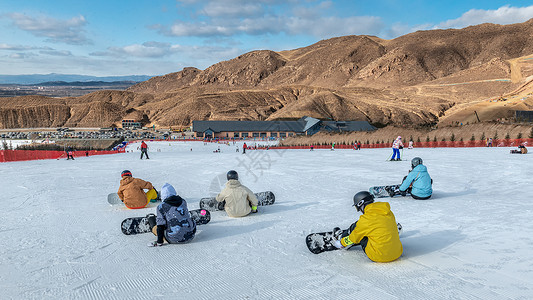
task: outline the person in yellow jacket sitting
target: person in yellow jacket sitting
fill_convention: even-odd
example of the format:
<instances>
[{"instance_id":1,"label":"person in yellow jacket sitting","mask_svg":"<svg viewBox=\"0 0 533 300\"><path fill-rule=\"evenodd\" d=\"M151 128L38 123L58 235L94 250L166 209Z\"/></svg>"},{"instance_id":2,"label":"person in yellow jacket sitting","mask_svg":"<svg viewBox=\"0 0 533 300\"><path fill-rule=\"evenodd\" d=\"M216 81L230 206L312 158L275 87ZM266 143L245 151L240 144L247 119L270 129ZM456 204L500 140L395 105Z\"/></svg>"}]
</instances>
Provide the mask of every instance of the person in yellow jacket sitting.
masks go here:
<instances>
[{"instance_id":1,"label":"person in yellow jacket sitting","mask_svg":"<svg viewBox=\"0 0 533 300\"><path fill-rule=\"evenodd\" d=\"M256 213L257 211L258 199L251 190L241 184L238 180L238 173L231 169L227 174L227 181L225 188L217 195L216 200L218 202L222 202L226 213L231 217L243 217L251 213Z\"/></svg>"},{"instance_id":2,"label":"person in yellow jacket sitting","mask_svg":"<svg viewBox=\"0 0 533 300\"><path fill-rule=\"evenodd\" d=\"M151 183L138 178L133 178L132 173L128 170L124 170L121 174L122 179L121 180L119 189L117 193L119 197L128 208L133 209L138 209L146 207L151 200L157 198L157 192ZM144 191L144 189L150 190L146 194Z\"/></svg>"},{"instance_id":3,"label":"person in yellow jacket sitting","mask_svg":"<svg viewBox=\"0 0 533 300\"><path fill-rule=\"evenodd\" d=\"M390 209L389 203L385 202L374 202L374 196L366 191L358 192L354 197L354 205L358 211L363 213L357 222L352 224L349 229L343 231L338 228L334 228L336 240L334 242L335 246L340 249L346 249L355 245L360 245L370 260L377 262L387 262L394 261L402 255L403 249L399 236L400 225L397 223L394 215Z\"/></svg>"}]
</instances>

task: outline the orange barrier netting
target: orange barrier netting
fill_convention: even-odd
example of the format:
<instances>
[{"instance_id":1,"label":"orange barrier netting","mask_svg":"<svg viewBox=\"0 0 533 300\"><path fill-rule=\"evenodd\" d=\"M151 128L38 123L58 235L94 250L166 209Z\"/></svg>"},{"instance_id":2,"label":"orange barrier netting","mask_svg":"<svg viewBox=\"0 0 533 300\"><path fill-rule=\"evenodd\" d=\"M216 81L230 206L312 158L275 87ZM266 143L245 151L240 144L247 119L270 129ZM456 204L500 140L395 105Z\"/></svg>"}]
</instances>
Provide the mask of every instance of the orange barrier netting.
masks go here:
<instances>
[{"instance_id":1,"label":"orange barrier netting","mask_svg":"<svg viewBox=\"0 0 533 300\"><path fill-rule=\"evenodd\" d=\"M66 153L63 151L34 150L0 150L0 162L21 161L35 160L46 159L53 159L66 158ZM79 157L88 156L109 154L124 153L124 149L114 151L104 150L73 151L73 157Z\"/></svg>"}]
</instances>

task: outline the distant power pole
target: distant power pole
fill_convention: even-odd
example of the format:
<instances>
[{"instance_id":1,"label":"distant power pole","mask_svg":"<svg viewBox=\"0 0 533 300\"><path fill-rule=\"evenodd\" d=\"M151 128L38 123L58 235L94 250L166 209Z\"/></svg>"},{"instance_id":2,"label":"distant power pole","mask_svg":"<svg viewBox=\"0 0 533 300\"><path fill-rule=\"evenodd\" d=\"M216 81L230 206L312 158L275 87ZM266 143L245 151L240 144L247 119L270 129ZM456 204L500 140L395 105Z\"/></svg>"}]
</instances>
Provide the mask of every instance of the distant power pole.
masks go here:
<instances>
[{"instance_id":1,"label":"distant power pole","mask_svg":"<svg viewBox=\"0 0 533 300\"><path fill-rule=\"evenodd\" d=\"M475 114L478 121L479 123L480 121L480 120L476 111L474 111Z\"/></svg>"}]
</instances>

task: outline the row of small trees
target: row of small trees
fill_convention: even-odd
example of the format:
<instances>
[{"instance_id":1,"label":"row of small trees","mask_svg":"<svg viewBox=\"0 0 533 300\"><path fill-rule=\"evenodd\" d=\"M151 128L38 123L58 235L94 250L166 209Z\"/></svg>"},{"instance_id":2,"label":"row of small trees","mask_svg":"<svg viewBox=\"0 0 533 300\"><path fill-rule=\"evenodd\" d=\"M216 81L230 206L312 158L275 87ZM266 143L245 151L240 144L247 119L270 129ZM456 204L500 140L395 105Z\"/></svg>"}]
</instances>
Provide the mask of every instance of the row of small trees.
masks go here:
<instances>
[{"instance_id":1,"label":"row of small trees","mask_svg":"<svg viewBox=\"0 0 533 300\"><path fill-rule=\"evenodd\" d=\"M495 140L500 139L497 130L492 137L488 136L483 132L479 140L486 140L487 138L491 138ZM378 140L372 142L372 143L379 144L391 143L395 140ZM462 137L458 140L454 133L452 133L448 141L464 141ZM342 141L334 143L337 145L351 145L355 142L356 143L357 141L352 142ZM431 141L436 142L438 141L437 136L434 136L432 140L429 136L426 136L425 141L430 143ZM521 132L517 134L516 139L520 139L524 138ZM507 132L504 139L508 140L511 139L511 135ZM320 142L319 145L331 145L331 142ZM473 133L469 141L474 141L477 139ZM533 127L529 134L528 138L533 138ZM369 145L371 142L367 139L366 141L362 141L360 142ZM416 142L421 142L421 138L417 136ZM444 136L440 141L447 141L447 140ZM413 136L411 136L409 140L414 142ZM303 144L299 144L299 146L304 146Z\"/></svg>"}]
</instances>

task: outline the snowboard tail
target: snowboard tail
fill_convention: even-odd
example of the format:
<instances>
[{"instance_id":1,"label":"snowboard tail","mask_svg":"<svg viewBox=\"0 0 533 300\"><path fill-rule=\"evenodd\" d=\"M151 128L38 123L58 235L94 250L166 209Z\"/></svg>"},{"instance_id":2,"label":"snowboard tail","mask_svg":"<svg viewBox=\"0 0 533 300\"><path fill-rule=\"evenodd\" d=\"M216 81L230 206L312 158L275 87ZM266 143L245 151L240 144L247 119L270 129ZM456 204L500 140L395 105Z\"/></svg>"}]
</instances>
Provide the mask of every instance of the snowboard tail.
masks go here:
<instances>
[{"instance_id":1,"label":"snowboard tail","mask_svg":"<svg viewBox=\"0 0 533 300\"><path fill-rule=\"evenodd\" d=\"M201 199L199 204L201 209L204 209L210 211L217 211L224 210L224 202L217 202L215 197L207 197ZM271 191L264 192L254 193L258 200L258 206L264 206L271 205L275 203L275 196Z\"/></svg>"},{"instance_id":2,"label":"snowboard tail","mask_svg":"<svg viewBox=\"0 0 533 300\"><path fill-rule=\"evenodd\" d=\"M392 197L400 194L399 190L400 184L396 185L380 186L376 186L369 188L369 192L377 198L390 197Z\"/></svg>"},{"instance_id":3,"label":"snowboard tail","mask_svg":"<svg viewBox=\"0 0 533 300\"><path fill-rule=\"evenodd\" d=\"M151 232L152 228L147 217L134 217L125 219L121 224L121 228L122 232L126 235L131 235ZM209 211L202 209L197 209L195 210L191 210L189 211L191 218L195 221L196 225L204 225L210 222L210 215Z\"/></svg>"}]
</instances>

